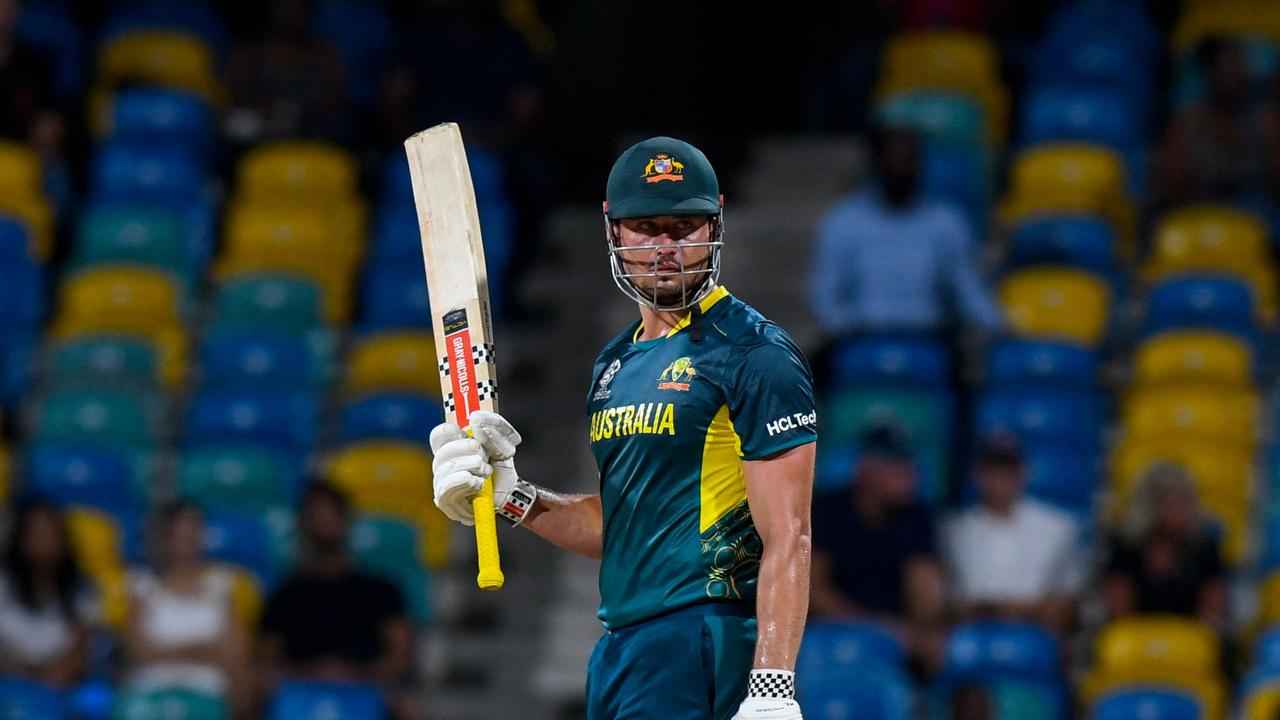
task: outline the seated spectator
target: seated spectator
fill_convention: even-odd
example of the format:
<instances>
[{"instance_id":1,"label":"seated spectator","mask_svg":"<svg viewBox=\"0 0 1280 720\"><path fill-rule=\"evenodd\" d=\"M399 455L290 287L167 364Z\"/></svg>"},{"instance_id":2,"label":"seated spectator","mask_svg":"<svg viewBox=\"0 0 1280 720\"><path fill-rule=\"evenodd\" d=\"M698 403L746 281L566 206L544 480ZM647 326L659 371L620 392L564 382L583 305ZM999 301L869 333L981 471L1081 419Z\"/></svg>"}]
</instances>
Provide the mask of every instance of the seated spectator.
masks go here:
<instances>
[{"instance_id":1,"label":"seated spectator","mask_svg":"<svg viewBox=\"0 0 1280 720\"><path fill-rule=\"evenodd\" d=\"M1154 467L1144 476L1131 502L1121 530L1110 544L1104 586L1104 599L1109 619L1117 619L1133 613L1170 613L1196 617L1217 629L1226 629L1227 601L1224 564L1221 555L1220 544L1202 510L1192 481L1183 469L1174 465L1162 464Z\"/></svg>"},{"instance_id":2,"label":"seated spectator","mask_svg":"<svg viewBox=\"0 0 1280 720\"><path fill-rule=\"evenodd\" d=\"M1171 120L1156 157L1153 179L1157 205L1166 208L1197 202L1240 202L1252 205L1265 204L1274 197L1280 180L1280 124L1275 106L1257 102L1252 96L1244 48L1234 38L1214 37L1204 41L1196 53L1207 83L1203 98L1177 111Z\"/></svg>"},{"instance_id":3,"label":"seated spectator","mask_svg":"<svg viewBox=\"0 0 1280 720\"><path fill-rule=\"evenodd\" d=\"M129 629L125 637L129 686L141 692L170 688L180 688L221 698L241 716L248 716L246 679L247 639L232 602L233 578L232 573L208 561L203 554L204 521L200 508L188 502L178 501L163 509L157 522L155 568L131 578Z\"/></svg>"},{"instance_id":4,"label":"seated spectator","mask_svg":"<svg viewBox=\"0 0 1280 720\"><path fill-rule=\"evenodd\" d=\"M411 696L413 633L402 594L391 582L358 570L348 550L348 534L352 513L346 496L330 484L310 484L299 509L299 530L304 552L301 564L268 599L262 623L262 655L267 665L269 684L285 677L327 681L375 683L384 689L399 718L417 717Z\"/></svg>"},{"instance_id":5,"label":"seated spectator","mask_svg":"<svg viewBox=\"0 0 1280 720\"><path fill-rule=\"evenodd\" d=\"M1068 514L1025 496L1026 475L1017 441L1010 433L996 433L982 442L974 468L974 480L981 502L959 513L943 526L942 541L957 609L964 620L991 618L1039 622L1063 635L1069 630L1074 600L1081 587L1083 559L1078 557L1077 526Z\"/></svg>"},{"instance_id":6,"label":"seated spectator","mask_svg":"<svg viewBox=\"0 0 1280 720\"><path fill-rule=\"evenodd\" d=\"M955 330L957 322L976 330L994 332L1003 325L1001 313L982 277L974 253L974 241L963 217L953 206L920 198L920 150L918 137L908 129L891 127L874 130L871 145L874 180L833 207L818 225L811 284L811 307L825 335L834 339L861 333L905 332L944 335Z\"/></svg>"},{"instance_id":7,"label":"seated spectator","mask_svg":"<svg viewBox=\"0 0 1280 720\"><path fill-rule=\"evenodd\" d=\"M862 438L860 459L850 488L819 496L814 503L811 611L816 618L869 618L882 622L900 636L919 669L931 675L940 667L943 638L943 575L936 548L932 512L916 497L917 472L906 433L896 424L875 426Z\"/></svg>"},{"instance_id":8,"label":"seated spectator","mask_svg":"<svg viewBox=\"0 0 1280 720\"><path fill-rule=\"evenodd\" d=\"M268 20L262 36L234 47L229 60L227 78L234 105L227 124L228 134L236 141L247 144L259 141L299 136L316 137L331 140L345 140L351 130L349 114L350 106L346 74L339 51L332 44L311 31L307 4L301 0L280 0L264 7Z\"/></svg>"},{"instance_id":9,"label":"seated spectator","mask_svg":"<svg viewBox=\"0 0 1280 720\"><path fill-rule=\"evenodd\" d=\"M52 505L35 499L19 506L13 521L6 551L6 562L0 576L0 674L25 678L59 689L67 689L79 681L86 667L93 600L78 571L67 530L61 513Z\"/></svg>"}]
</instances>

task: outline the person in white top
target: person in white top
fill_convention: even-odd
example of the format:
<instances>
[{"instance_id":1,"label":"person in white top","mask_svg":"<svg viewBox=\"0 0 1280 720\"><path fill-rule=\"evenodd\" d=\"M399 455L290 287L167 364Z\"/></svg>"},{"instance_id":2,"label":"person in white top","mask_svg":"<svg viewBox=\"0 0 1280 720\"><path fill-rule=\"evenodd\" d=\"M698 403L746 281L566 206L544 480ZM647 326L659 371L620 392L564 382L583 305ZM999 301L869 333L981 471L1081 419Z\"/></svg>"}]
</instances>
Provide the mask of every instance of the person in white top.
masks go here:
<instances>
[{"instance_id":1,"label":"person in white top","mask_svg":"<svg viewBox=\"0 0 1280 720\"><path fill-rule=\"evenodd\" d=\"M156 528L156 561L154 570L140 572L131 578L129 624L125 642L129 663L128 683L131 689L143 692L176 687L222 698L238 716L248 711L244 672L247 664L246 633L236 616L232 601L233 577L228 570L208 561L203 554L204 517L198 506L179 500L162 510Z\"/></svg>"},{"instance_id":2,"label":"person in white top","mask_svg":"<svg viewBox=\"0 0 1280 720\"><path fill-rule=\"evenodd\" d=\"M68 689L81 678L87 662L92 600L77 568L67 529L60 512L53 505L34 499L19 506L12 522L3 570L0 574L0 674L32 680L57 689Z\"/></svg>"},{"instance_id":3,"label":"person in white top","mask_svg":"<svg viewBox=\"0 0 1280 720\"><path fill-rule=\"evenodd\" d=\"M942 530L943 553L952 579L953 599L962 620L991 619L1026 620L1037 622L1060 635L1069 629L1074 613L1074 602L1082 584L1085 564L1079 554L1078 527L1069 514L1025 496L1025 472L1018 443L1011 434L1000 432L982 440L973 475L981 502L948 519Z\"/></svg>"}]
</instances>

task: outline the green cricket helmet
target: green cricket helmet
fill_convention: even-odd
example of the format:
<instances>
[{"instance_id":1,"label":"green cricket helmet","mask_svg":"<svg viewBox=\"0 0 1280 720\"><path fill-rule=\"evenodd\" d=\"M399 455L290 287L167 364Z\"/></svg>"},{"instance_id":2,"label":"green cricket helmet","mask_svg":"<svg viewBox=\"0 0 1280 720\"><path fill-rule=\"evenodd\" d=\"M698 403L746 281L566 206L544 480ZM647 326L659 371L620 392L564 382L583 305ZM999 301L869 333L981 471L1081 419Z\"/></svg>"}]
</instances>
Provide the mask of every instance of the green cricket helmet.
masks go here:
<instances>
[{"instance_id":1,"label":"green cricket helmet","mask_svg":"<svg viewBox=\"0 0 1280 720\"><path fill-rule=\"evenodd\" d=\"M638 303L659 311L676 311L686 309L696 304L714 289L720 273L720 251L723 245L723 213L718 181L710 162L700 150L686 142L668 137L654 137L635 144L623 152L613 166L607 182L605 214L607 243L613 277L620 290ZM681 295L677 301L661 302L657 296L658 267L640 272L631 272L624 267L619 240L614 230L614 222L626 219L672 215L709 216L713 224L711 240L702 243L682 242L681 247L709 247L708 261L696 267L685 268L682 254L676 252L675 257L680 264ZM654 277L655 283L651 291L637 287L632 280L644 276ZM627 247L626 251L663 249L671 246L654 244Z\"/></svg>"}]
</instances>

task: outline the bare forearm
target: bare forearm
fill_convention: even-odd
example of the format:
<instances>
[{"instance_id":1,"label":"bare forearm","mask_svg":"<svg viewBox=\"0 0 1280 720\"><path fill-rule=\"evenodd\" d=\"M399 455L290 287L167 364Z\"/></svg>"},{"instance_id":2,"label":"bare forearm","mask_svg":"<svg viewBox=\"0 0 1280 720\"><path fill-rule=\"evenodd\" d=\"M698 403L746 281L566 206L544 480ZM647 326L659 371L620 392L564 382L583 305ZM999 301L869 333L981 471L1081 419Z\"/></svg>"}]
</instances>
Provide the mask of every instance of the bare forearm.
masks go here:
<instances>
[{"instance_id":1,"label":"bare forearm","mask_svg":"<svg viewBox=\"0 0 1280 720\"><path fill-rule=\"evenodd\" d=\"M754 667L775 669L794 670L797 654L801 643L809 602L811 542L808 534L798 534L766 545L761 562L757 587L757 641Z\"/></svg>"},{"instance_id":2,"label":"bare forearm","mask_svg":"<svg viewBox=\"0 0 1280 720\"><path fill-rule=\"evenodd\" d=\"M597 559L601 557L603 528L601 501L599 495L575 495L559 493L539 487L537 499L521 525L556 546L578 554Z\"/></svg>"}]
</instances>

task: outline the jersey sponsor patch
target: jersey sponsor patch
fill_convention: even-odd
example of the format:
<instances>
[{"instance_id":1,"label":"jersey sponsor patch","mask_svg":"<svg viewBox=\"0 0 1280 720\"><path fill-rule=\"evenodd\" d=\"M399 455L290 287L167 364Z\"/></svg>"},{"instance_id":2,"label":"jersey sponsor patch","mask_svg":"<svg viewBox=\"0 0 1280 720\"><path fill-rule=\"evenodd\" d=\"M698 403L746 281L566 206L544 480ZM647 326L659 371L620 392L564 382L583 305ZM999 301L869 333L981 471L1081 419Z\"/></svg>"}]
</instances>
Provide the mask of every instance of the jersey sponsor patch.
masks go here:
<instances>
[{"instance_id":1,"label":"jersey sponsor patch","mask_svg":"<svg viewBox=\"0 0 1280 720\"><path fill-rule=\"evenodd\" d=\"M614 378L621 367L621 360L616 358L612 362L602 374L598 382L596 390L593 396L593 400L598 401L608 400L611 396L610 386Z\"/></svg>"},{"instance_id":2,"label":"jersey sponsor patch","mask_svg":"<svg viewBox=\"0 0 1280 720\"><path fill-rule=\"evenodd\" d=\"M798 429L817 425L816 410L808 413L794 413L790 415L783 416L765 424L766 431L770 437Z\"/></svg>"}]
</instances>

